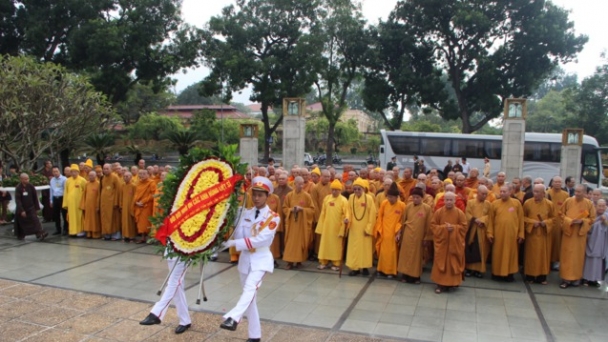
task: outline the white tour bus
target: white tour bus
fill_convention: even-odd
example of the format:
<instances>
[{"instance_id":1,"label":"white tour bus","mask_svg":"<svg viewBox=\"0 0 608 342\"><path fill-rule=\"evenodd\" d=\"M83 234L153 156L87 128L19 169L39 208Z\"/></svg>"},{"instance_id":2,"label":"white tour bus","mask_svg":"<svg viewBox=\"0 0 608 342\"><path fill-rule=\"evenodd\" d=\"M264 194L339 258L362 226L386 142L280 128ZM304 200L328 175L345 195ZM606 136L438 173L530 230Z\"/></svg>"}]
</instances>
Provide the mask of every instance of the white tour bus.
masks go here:
<instances>
[{"instance_id":1,"label":"white tour bus","mask_svg":"<svg viewBox=\"0 0 608 342\"><path fill-rule=\"evenodd\" d=\"M380 157L381 167L386 168L387 164L393 156L397 156L397 164L401 167L413 167L413 156L415 155L424 160L427 171L435 167L443 175L443 170L449 159L453 162L458 158L466 157L471 168L478 168L482 173L484 165L483 158L488 156L492 167L491 178L494 178L501 168L502 135L478 135L451 133L435 133L392 131L381 130L381 136ZM534 178L542 177L547 185L552 176L559 175L562 135L547 133L525 133L525 139L523 175L529 175ZM603 174L601 151L595 138L585 135L583 139L583 148L581 164L582 170L582 181L596 188L601 182Z\"/></svg>"}]
</instances>

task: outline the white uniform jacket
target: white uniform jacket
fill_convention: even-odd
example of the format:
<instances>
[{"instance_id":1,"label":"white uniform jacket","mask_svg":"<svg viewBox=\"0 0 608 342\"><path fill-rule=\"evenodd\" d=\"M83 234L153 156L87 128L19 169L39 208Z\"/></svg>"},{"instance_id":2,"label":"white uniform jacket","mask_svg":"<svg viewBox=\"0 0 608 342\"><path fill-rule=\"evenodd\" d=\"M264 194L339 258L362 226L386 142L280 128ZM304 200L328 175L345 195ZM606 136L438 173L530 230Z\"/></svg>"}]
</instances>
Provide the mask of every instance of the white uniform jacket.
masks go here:
<instances>
[{"instance_id":1,"label":"white uniform jacket","mask_svg":"<svg viewBox=\"0 0 608 342\"><path fill-rule=\"evenodd\" d=\"M241 252L239 259L238 268L240 273L247 274L251 271L263 271L272 273L274 269L274 258L269 248L273 240L278 226L280 222L280 218L278 214L270 210L268 205L261 209L257 219L255 219L256 208L254 207L243 212L241 221L234 234L235 248Z\"/></svg>"}]
</instances>

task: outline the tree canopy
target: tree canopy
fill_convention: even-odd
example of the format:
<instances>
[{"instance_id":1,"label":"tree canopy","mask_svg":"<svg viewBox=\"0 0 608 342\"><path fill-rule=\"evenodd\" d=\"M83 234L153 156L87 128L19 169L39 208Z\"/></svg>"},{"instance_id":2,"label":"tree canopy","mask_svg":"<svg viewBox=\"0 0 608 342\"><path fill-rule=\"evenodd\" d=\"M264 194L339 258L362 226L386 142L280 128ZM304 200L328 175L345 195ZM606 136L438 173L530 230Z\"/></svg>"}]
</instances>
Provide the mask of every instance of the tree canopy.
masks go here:
<instances>
[{"instance_id":1,"label":"tree canopy","mask_svg":"<svg viewBox=\"0 0 608 342\"><path fill-rule=\"evenodd\" d=\"M251 101L260 103L266 144L264 158L268 158L268 140L282 121L282 114L276 122L271 122L268 112L270 108L281 108L283 98L303 96L308 92L315 78L313 59L308 57L320 50L316 36L318 32L319 0L237 0L235 5L231 5L224 8L221 15L213 17L209 21L205 45L205 59L211 70L210 75L203 80L203 92L205 96L220 95L228 100L232 91L239 91L251 84L252 90Z\"/></svg>"},{"instance_id":2,"label":"tree canopy","mask_svg":"<svg viewBox=\"0 0 608 342\"><path fill-rule=\"evenodd\" d=\"M450 90L454 94L436 106L445 119L461 119L463 133L474 132L501 114L504 100L509 97L529 97L560 62L567 62L573 59L587 41L587 36L575 35L573 22L569 20L567 11L548 1L534 0L473 0L469 1L451 0L408 0L399 2L391 15L391 19L409 28L403 35L413 34L417 43L432 49L435 64L448 77Z\"/></svg>"},{"instance_id":3,"label":"tree canopy","mask_svg":"<svg viewBox=\"0 0 608 342\"><path fill-rule=\"evenodd\" d=\"M96 91L85 77L68 72L64 67L51 63L40 63L32 58L0 56L0 128L0 149L10 161L22 170L32 170L38 159L47 154L53 158L62 151L80 145L87 135L99 132L113 117L113 111L103 95Z\"/></svg>"},{"instance_id":4,"label":"tree canopy","mask_svg":"<svg viewBox=\"0 0 608 342\"><path fill-rule=\"evenodd\" d=\"M50 1L28 0L5 0L0 3L0 53L14 55L25 54L46 62L60 63L70 70L87 73L96 89L104 93L113 104L126 100L128 91L138 82L150 84L155 92L165 89L171 81L169 77L180 69L196 65L198 61L201 36L199 30L183 23L180 12L181 0L60 0Z\"/></svg>"}]
</instances>

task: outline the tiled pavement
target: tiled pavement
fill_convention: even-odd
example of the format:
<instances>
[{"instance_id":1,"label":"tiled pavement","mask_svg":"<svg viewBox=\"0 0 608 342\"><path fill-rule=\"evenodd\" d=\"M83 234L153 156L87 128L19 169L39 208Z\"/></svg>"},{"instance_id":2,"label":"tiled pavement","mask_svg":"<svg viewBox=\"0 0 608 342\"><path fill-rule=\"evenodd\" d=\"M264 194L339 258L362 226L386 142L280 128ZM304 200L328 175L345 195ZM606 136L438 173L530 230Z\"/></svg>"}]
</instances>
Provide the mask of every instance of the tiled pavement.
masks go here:
<instances>
[{"instance_id":1,"label":"tiled pavement","mask_svg":"<svg viewBox=\"0 0 608 342\"><path fill-rule=\"evenodd\" d=\"M258 304L263 321L264 341L358 341L381 340L436 341L608 341L608 307L606 284L600 289L582 288L559 289L557 275L552 273L549 286L526 285L519 279L514 283L497 283L487 279L469 279L455 292L436 295L426 273L420 286L402 284L396 281L373 277L338 277L335 271L316 271L314 264L306 264L304 268L296 271L276 270L274 274L266 276L258 294ZM147 313L157 297L155 293L169 270L151 246L55 237L39 243L31 236L21 243L10 236L10 227L3 226L0 231L0 341L242 341L246 340L246 323L241 325L235 334L218 329L222 313L235 304L241 291L236 268L226 261L228 255L222 254L219 262L211 263L205 267L205 287L210 301L195 305L198 288L199 269L191 269L186 278L187 297L193 316L193 329L179 336L172 333L177 321L172 308L161 326L143 327L137 324Z\"/></svg>"}]
</instances>

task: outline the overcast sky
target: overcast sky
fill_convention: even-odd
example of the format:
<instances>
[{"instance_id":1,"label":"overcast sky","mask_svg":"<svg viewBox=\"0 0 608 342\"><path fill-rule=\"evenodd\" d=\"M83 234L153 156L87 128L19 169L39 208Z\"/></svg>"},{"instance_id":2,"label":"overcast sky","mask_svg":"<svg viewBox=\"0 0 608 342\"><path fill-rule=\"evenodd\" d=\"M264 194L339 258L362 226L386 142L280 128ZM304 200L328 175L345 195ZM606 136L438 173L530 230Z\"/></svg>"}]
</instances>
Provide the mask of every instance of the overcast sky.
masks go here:
<instances>
[{"instance_id":1,"label":"overcast sky","mask_svg":"<svg viewBox=\"0 0 608 342\"><path fill-rule=\"evenodd\" d=\"M583 51L579 54L577 63L573 62L564 66L565 71L579 74L579 80L592 74L597 66L602 65L601 53L608 49L608 40L606 36L608 32L608 20L606 16L608 12L608 1L604 0L553 0L554 3L571 11L570 19L574 21L577 34L585 34L590 38ZM188 23L201 27L213 16L220 14L223 7L235 3L235 0L183 0L182 12L184 18ZM398 0L363 0L363 14L372 23L377 23L378 18L386 19ZM187 70L186 74L181 73L174 75L178 82L175 90L179 92L188 86L201 80L209 73L204 67L194 70ZM234 94L233 101L249 103L249 93L246 89L242 94Z\"/></svg>"}]
</instances>

